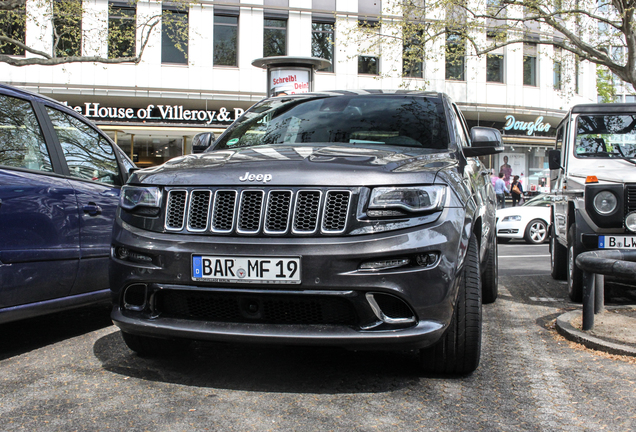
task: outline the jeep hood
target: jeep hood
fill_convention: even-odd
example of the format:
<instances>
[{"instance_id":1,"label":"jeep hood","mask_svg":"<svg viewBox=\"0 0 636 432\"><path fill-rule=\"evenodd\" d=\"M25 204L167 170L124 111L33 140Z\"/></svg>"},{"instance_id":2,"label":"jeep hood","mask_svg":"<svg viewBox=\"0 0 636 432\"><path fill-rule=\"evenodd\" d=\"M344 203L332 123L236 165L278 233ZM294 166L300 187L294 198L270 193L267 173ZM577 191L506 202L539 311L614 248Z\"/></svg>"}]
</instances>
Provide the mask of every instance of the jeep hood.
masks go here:
<instances>
[{"instance_id":1,"label":"jeep hood","mask_svg":"<svg viewBox=\"0 0 636 432\"><path fill-rule=\"evenodd\" d=\"M430 184L436 181L447 182L438 178L438 172L458 165L453 151L400 147L320 146L278 146L260 146L241 149L223 150L183 156L172 159L162 165L137 171L130 177L129 184L148 184L164 186L248 185L313 186L325 185L334 186L365 186L399 184Z\"/></svg>"}]
</instances>

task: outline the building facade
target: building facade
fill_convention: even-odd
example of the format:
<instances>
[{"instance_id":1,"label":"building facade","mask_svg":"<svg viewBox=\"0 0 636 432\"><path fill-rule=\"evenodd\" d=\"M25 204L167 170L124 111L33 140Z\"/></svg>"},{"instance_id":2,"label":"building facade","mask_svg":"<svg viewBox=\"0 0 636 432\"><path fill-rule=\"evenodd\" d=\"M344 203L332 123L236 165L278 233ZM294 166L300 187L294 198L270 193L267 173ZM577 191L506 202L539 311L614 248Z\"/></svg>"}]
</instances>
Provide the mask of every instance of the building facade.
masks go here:
<instances>
[{"instance_id":1,"label":"building facade","mask_svg":"<svg viewBox=\"0 0 636 432\"><path fill-rule=\"evenodd\" d=\"M406 68L403 62L404 46L362 43L351 37L362 24L376 28L382 35L386 10L394 11L398 0L203 0L187 5L151 0L142 0L132 3L103 0L84 0L79 49L82 55L121 56L132 50L144 52L140 64L69 63L64 65L16 67L0 63L0 81L35 91L66 103L98 124L141 167L152 166L190 151L191 137L202 131L220 133L245 110L266 95L266 71L251 64L256 59L272 56L321 57L331 61L332 65L315 73L313 90L348 89L423 89L448 93L464 111L470 126L478 125L495 127L502 131L507 151L486 161L493 170L521 176L528 191L547 187L547 149L554 145L553 131L571 104L596 102L595 66L584 62L578 63L573 71L564 70L551 44L505 47L490 56L467 57L458 65L445 63L444 48L454 41L442 40L430 46L441 55ZM48 26L26 19L25 42L44 51L52 51L53 23ZM135 46L118 43L115 34L127 31L137 34ZM41 6L27 0L26 16L41 14ZM154 17L160 18L148 33L144 33L144 24ZM431 11L431 16L439 16L439 11ZM575 79L562 79L575 74Z\"/></svg>"}]
</instances>

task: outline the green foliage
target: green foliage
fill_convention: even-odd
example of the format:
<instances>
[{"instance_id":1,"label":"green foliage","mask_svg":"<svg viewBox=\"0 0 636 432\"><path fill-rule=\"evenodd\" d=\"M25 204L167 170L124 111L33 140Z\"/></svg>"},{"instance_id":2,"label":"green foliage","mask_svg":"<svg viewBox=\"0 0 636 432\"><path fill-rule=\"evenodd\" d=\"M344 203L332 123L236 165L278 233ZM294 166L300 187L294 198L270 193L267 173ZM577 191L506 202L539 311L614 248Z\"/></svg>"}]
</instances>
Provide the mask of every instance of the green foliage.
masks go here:
<instances>
[{"instance_id":1,"label":"green foliage","mask_svg":"<svg viewBox=\"0 0 636 432\"><path fill-rule=\"evenodd\" d=\"M605 68L601 66L597 66L596 70L597 78L596 82L597 86L597 93L599 98L599 102L606 103L610 103L615 102L616 96L616 91L614 83L612 77L611 73Z\"/></svg>"},{"instance_id":2,"label":"green foliage","mask_svg":"<svg viewBox=\"0 0 636 432\"><path fill-rule=\"evenodd\" d=\"M162 47L172 51L175 57L187 59L189 34L188 21L188 8L199 0L172 0L169 4L170 10L162 13L145 15L141 19L136 12L138 0L129 0L126 6L109 4L107 11L93 8L79 0L0 0L0 61L17 66L36 64L45 65L54 65L75 62L96 62L107 63L140 62L151 35L163 27ZM25 36L27 31L31 32L30 37L31 44L27 46ZM29 1L29 21L26 20L26 1Z\"/></svg>"},{"instance_id":3,"label":"green foliage","mask_svg":"<svg viewBox=\"0 0 636 432\"><path fill-rule=\"evenodd\" d=\"M53 0L53 35L54 39L53 44L53 53L54 57L73 57L82 55L82 20L83 6L81 0Z\"/></svg>"},{"instance_id":4,"label":"green foliage","mask_svg":"<svg viewBox=\"0 0 636 432\"><path fill-rule=\"evenodd\" d=\"M108 42L108 57L112 59L122 57L134 57L136 53L136 11L134 7L119 7L109 3Z\"/></svg>"},{"instance_id":5,"label":"green foliage","mask_svg":"<svg viewBox=\"0 0 636 432\"><path fill-rule=\"evenodd\" d=\"M403 50L403 75L410 75L413 65L428 61L446 63L448 79L460 79L465 59L470 56L501 55L506 46L510 50L522 49L524 44L535 44L539 53L559 50L560 56L553 59L561 64L569 92L575 92L576 82L575 76L578 63L586 61L604 66L623 81L636 85L636 26L634 0L605 0L590 2L579 0L400 0L384 7L378 19L381 24L382 32L373 48L377 52L396 52L389 47L394 44ZM368 31L360 27L345 33L348 39L359 46L361 56L370 50L371 39ZM610 54L619 46L626 54L619 59Z\"/></svg>"},{"instance_id":6,"label":"green foliage","mask_svg":"<svg viewBox=\"0 0 636 432\"><path fill-rule=\"evenodd\" d=\"M25 5L23 5L18 8L13 10L4 10L0 11L0 36L4 36L6 37L24 44L25 40L25 22L26 20ZM2 40L0 40L0 54L22 56L25 52L24 48L14 43Z\"/></svg>"}]
</instances>

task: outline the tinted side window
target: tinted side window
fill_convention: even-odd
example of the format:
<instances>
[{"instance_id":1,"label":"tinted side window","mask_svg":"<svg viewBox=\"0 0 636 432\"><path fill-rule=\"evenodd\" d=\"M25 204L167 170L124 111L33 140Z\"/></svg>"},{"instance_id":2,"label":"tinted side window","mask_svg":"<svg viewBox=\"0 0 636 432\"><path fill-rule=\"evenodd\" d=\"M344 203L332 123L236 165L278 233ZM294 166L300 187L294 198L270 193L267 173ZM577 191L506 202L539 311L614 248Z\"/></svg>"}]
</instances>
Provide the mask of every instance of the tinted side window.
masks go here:
<instances>
[{"instance_id":1,"label":"tinted side window","mask_svg":"<svg viewBox=\"0 0 636 432\"><path fill-rule=\"evenodd\" d=\"M458 142L462 147L466 147L470 145L470 141L469 141L467 128L463 119L457 107L453 103L453 111L456 123L458 134Z\"/></svg>"},{"instance_id":2,"label":"tinted side window","mask_svg":"<svg viewBox=\"0 0 636 432\"><path fill-rule=\"evenodd\" d=\"M0 165L50 172L52 171L51 159L38 122L30 102L20 99L0 94Z\"/></svg>"},{"instance_id":3,"label":"tinted side window","mask_svg":"<svg viewBox=\"0 0 636 432\"><path fill-rule=\"evenodd\" d=\"M119 179L119 171L114 150L108 141L101 136L97 131L87 124L72 116L57 110L47 107L47 111L61 145L71 176L95 181L108 184L117 184Z\"/></svg>"}]
</instances>

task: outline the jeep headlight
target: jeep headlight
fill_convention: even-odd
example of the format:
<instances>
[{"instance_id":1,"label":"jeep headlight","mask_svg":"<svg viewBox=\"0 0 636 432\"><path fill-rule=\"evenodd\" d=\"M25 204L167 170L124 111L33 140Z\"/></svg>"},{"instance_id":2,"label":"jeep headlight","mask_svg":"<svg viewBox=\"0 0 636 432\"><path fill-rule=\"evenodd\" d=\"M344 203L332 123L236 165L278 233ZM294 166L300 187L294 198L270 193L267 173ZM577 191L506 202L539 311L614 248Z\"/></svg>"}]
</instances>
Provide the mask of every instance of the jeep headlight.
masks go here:
<instances>
[{"instance_id":1,"label":"jeep headlight","mask_svg":"<svg viewBox=\"0 0 636 432\"><path fill-rule=\"evenodd\" d=\"M618 201L616 197L612 192L606 190L598 193L594 196L593 203L594 208L599 214L603 215L607 215L613 213L617 207Z\"/></svg>"},{"instance_id":2,"label":"jeep headlight","mask_svg":"<svg viewBox=\"0 0 636 432\"><path fill-rule=\"evenodd\" d=\"M382 209L397 208L413 212L421 212L426 211L439 210L443 208L446 195L446 186L436 186L392 187L380 187L372 189L369 206L369 209Z\"/></svg>"},{"instance_id":3,"label":"jeep headlight","mask_svg":"<svg viewBox=\"0 0 636 432\"><path fill-rule=\"evenodd\" d=\"M120 206L125 209L132 210L138 207L148 207L159 208L161 204L161 190L157 187L149 187L123 186L120 196Z\"/></svg>"},{"instance_id":4,"label":"jeep headlight","mask_svg":"<svg viewBox=\"0 0 636 432\"><path fill-rule=\"evenodd\" d=\"M631 231L636 233L636 212L633 211L628 214L625 219L625 227Z\"/></svg>"}]
</instances>

